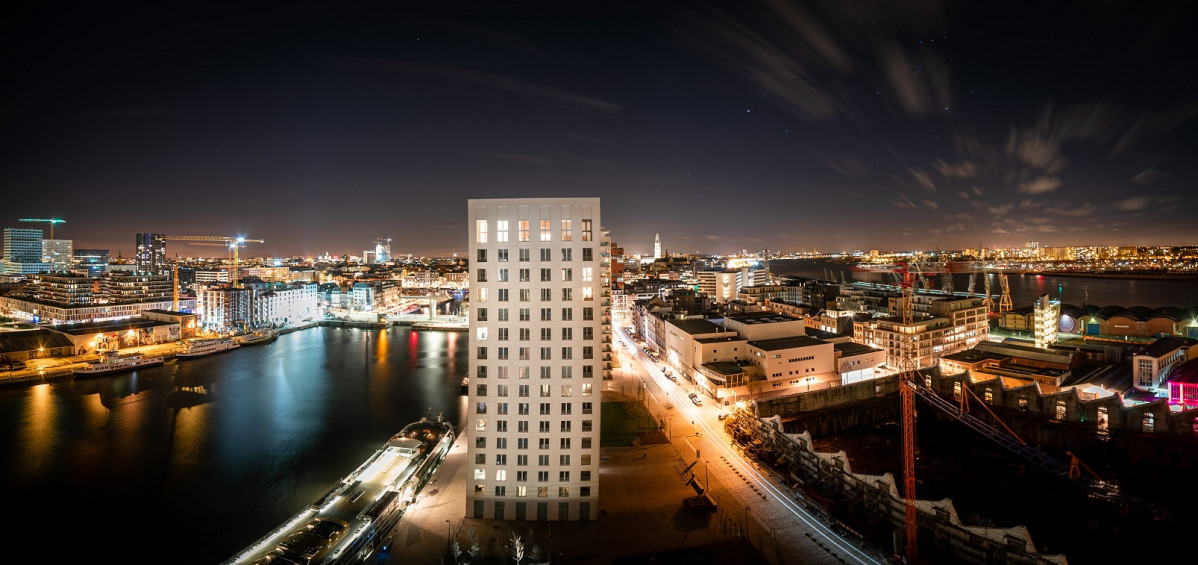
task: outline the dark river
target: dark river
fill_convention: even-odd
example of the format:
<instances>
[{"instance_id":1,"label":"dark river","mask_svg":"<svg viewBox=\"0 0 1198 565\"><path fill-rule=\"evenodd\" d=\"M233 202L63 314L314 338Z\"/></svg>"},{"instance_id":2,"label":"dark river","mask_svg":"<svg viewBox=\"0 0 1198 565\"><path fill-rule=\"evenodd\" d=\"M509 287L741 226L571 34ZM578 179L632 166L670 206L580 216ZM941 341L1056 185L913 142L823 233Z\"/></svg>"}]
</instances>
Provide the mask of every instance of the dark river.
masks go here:
<instances>
[{"instance_id":1,"label":"dark river","mask_svg":"<svg viewBox=\"0 0 1198 565\"><path fill-rule=\"evenodd\" d=\"M1061 299L1063 303L1075 305L1090 304L1105 307L1115 305L1124 307L1143 306L1151 308L1170 306L1185 308L1198 306L1198 280L1145 280L1044 275L1008 275L1014 308L1029 306L1041 295L1047 293L1054 299ZM770 270L776 274L787 274L826 280L853 281L853 274L845 263L811 260L776 260L770 262ZM954 290L966 291L970 275L956 273L953 277ZM997 276L991 274L991 291L996 297L1002 293ZM984 282L980 273L975 278L974 293L984 293ZM932 288L941 289L941 283L939 275L935 275ZM881 277L875 274L871 280L882 281Z\"/></svg>"},{"instance_id":2,"label":"dark river","mask_svg":"<svg viewBox=\"0 0 1198 565\"><path fill-rule=\"evenodd\" d=\"M416 332L395 326L387 330L315 328L284 335L272 344L249 347L204 359L176 362L134 373L0 391L0 492L8 505L6 522L35 529L32 541L60 532L66 539L60 546L40 545L30 548L48 562L103 561L213 564L225 560L322 495L339 479L353 470L392 435L430 409L457 424L462 404L458 389L467 364L466 333ZM26 535L12 530L7 537L15 544Z\"/></svg>"}]
</instances>

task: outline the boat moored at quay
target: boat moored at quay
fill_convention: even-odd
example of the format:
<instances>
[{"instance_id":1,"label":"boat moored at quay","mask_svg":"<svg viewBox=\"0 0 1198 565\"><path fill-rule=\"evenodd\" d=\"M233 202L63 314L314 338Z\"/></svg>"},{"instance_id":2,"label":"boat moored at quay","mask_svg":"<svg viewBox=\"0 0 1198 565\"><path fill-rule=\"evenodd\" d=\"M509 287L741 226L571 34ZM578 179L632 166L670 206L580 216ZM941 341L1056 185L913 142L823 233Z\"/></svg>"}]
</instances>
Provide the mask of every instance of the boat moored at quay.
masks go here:
<instances>
[{"instance_id":1,"label":"boat moored at quay","mask_svg":"<svg viewBox=\"0 0 1198 565\"><path fill-rule=\"evenodd\" d=\"M120 355L112 351L112 353L102 353L99 361L89 363L85 366L73 368L72 373L77 377L101 376L132 371L164 364L164 358L156 356L145 356L138 354Z\"/></svg>"},{"instance_id":2,"label":"boat moored at quay","mask_svg":"<svg viewBox=\"0 0 1198 565\"><path fill-rule=\"evenodd\" d=\"M248 334L235 337L233 340L241 346L248 346L264 344L274 342L278 337L278 331L274 329L269 329L265 330L257 330Z\"/></svg>"},{"instance_id":3,"label":"boat moored at quay","mask_svg":"<svg viewBox=\"0 0 1198 565\"><path fill-rule=\"evenodd\" d=\"M230 339L211 339L209 340L197 340L185 342L180 350L175 356L180 359L193 359L224 352L239 348L239 344Z\"/></svg>"},{"instance_id":4,"label":"boat moored at quay","mask_svg":"<svg viewBox=\"0 0 1198 565\"><path fill-rule=\"evenodd\" d=\"M223 565L282 563L327 564L360 563L385 544L387 535L434 473L452 446L455 436L452 426L439 415L435 420L427 417L406 426L356 469L331 488L326 494L232 558Z\"/></svg>"}]
</instances>

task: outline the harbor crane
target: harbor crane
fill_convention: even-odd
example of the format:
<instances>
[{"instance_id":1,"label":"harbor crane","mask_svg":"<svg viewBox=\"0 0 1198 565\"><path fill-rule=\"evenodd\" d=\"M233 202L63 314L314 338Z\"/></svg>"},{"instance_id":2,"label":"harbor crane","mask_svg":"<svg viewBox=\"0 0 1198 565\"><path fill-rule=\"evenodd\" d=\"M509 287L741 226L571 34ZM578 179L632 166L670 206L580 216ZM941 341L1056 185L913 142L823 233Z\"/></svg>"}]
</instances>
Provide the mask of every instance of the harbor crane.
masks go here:
<instances>
[{"instance_id":1,"label":"harbor crane","mask_svg":"<svg viewBox=\"0 0 1198 565\"><path fill-rule=\"evenodd\" d=\"M164 240L212 243L217 243L229 247L231 255L230 283L233 288L237 288L237 266L239 262L239 249L249 243L264 243L263 239L250 239L240 236L183 236L163 235ZM173 271L174 284L174 308L178 308L178 291L177 260Z\"/></svg>"},{"instance_id":2,"label":"harbor crane","mask_svg":"<svg viewBox=\"0 0 1198 565\"><path fill-rule=\"evenodd\" d=\"M50 235L49 239L54 239L54 224L65 223L65 220L57 218L23 218L18 221L24 222L39 223L48 223L50 226Z\"/></svg>"}]
</instances>

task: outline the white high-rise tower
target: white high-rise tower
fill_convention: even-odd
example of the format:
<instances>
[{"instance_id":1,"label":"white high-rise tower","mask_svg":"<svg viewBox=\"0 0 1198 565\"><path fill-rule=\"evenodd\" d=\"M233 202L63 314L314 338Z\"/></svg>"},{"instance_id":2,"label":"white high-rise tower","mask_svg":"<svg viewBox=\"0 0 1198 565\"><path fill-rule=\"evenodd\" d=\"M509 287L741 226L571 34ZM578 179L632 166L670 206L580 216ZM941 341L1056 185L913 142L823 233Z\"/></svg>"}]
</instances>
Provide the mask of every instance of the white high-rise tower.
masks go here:
<instances>
[{"instance_id":1,"label":"white high-rise tower","mask_svg":"<svg viewBox=\"0 0 1198 565\"><path fill-rule=\"evenodd\" d=\"M605 256L598 198L562 198L558 199L485 199L468 201L470 275L470 385L467 421L469 478L466 495L466 515L472 518L518 520L595 520L598 516L598 471L601 392L608 335L604 274Z\"/></svg>"},{"instance_id":2,"label":"white high-rise tower","mask_svg":"<svg viewBox=\"0 0 1198 565\"><path fill-rule=\"evenodd\" d=\"M659 233L655 234L654 255L654 259L659 259L663 257L662 253L661 242Z\"/></svg>"}]
</instances>

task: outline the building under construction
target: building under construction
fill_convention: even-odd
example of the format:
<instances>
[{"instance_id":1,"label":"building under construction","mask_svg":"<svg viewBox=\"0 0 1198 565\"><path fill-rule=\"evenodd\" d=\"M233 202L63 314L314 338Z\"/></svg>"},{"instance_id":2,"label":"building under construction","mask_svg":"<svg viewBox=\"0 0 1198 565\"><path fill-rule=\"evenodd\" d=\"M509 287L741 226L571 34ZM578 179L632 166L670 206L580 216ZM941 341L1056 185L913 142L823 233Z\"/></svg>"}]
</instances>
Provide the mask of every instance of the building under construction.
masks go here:
<instances>
[{"instance_id":1,"label":"building under construction","mask_svg":"<svg viewBox=\"0 0 1198 565\"><path fill-rule=\"evenodd\" d=\"M871 475L852 472L846 453L820 453L813 449L810 433L790 434L783 432L779 418L758 419L743 411L739 411L724 424L735 441L742 445L747 454L769 465L791 481L795 498L804 503L809 510L824 517L848 537L879 539L894 536L906 528L906 502L891 474ZM921 557L936 562L969 563L1066 564L1065 555L1039 553L1026 527L979 527L964 525L950 499L940 500L915 500Z\"/></svg>"}]
</instances>

